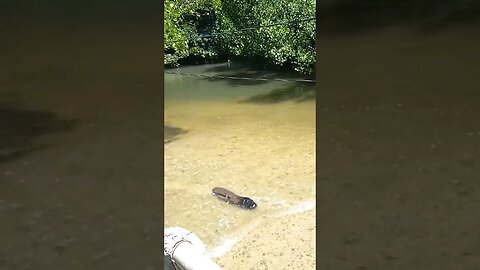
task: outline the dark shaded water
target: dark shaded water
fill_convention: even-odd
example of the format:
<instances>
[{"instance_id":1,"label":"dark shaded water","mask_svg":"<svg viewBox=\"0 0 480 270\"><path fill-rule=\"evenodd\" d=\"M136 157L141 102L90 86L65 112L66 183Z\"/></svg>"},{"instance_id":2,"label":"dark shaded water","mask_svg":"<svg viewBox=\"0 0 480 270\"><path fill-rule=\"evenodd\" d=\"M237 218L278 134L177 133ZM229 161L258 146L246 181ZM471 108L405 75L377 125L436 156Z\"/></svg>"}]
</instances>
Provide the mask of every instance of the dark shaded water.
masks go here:
<instances>
[{"instance_id":1,"label":"dark shaded water","mask_svg":"<svg viewBox=\"0 0 480 270\"><path fill-rule=\"evenodd\" d=\"M476 23L452 23L428 32L421 30L420 25L411 21L377 28L374 22L361 31L347 34L325 24L325 33L320 35L319 76L317 98L318 125L317 129L318 207L317 218L319 266L324 269L478 269L480 265L480 249L478 243L480 235L480 220L478 210L480 206L480 164L478 158L480 151L480 52L480 25Z\"/></svg>"}]
</instances>

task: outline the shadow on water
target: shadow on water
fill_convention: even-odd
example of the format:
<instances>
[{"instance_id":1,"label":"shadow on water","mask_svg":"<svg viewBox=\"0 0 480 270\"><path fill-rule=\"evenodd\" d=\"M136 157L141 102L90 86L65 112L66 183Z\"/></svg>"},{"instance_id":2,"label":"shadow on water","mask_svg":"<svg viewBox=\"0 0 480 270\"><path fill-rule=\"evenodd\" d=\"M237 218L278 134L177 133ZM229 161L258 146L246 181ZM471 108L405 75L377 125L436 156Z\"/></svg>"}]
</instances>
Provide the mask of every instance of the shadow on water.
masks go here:
<instances>
[{"instance_id":1,"label":"shadow on water","mask_svg":"<svg viewBox=\"0 0 480 270\"><path fill-rule=\"evenodd\" d=\"M302 102L315 99L315 88L300 83L295 85L281 88L277 88L266 94L261 94L252 96L244 100L240 101L240 103L264 103L262 104L276 103L288 101Z\"/></svg>"},{"instance_id":2,"label":"shadow on water","mask_svg":"<svg viewBox=\"0 0 480 270\"><path fill-rule=\"evenodd\" d=\"M225 66L219 66L217 67L212 67L205 71L210 72L218 72L220 76L227 76L241 78L264 79L268 79L268 80L281 78L277 73L265 70L258 70L246 68L236 69L231 69ZM270 81L262 80L226 79L219 77L214 77L210 78L204 78L211 82L222 81L226 81L229 85L234 86L240 86L259 85L264 84ZM209 70L211 69L216 71Z\"/></svg>"},{"instance_id":3,"label":"shadow on water","mask_svg":"<svg viewBox=\"0 0 480 270\"><path fill-rule=\"evenodd\" d=\"M224 76L228 76L240 78L252 78L252 80L232 79L227 79L219 77L205 78L205 79L213 82L216 81L224 81L233 86L259 85L271 82L268 80L281 79L305 79L297 73L286 70L278 70L278 68L271 67L256 63L240 62L232 62L226 64L216 65L205 70L205 73L216 73L216 75ZM254 80L256 79L263 79L261 80Z\"/></svg>"},{"instance_id":4,"label":"shadow on water","mask_svg":"<svg viewBox=\"0 0 480 270\"><path fill-rule=\"evenodd\" d=\"M178 139L180 135L186 134L189 130L183 129L182 128L165 125L164 128L164 144L169 143Z\"/></svg>"},{"instance_id":5,"label":"shadow on water","mask_svg":"<svg viewBox=\"0 0 480 270\"><path fill-rule=\"evenodd\" d=\"M217 78L213 77L214 78L204 78L207 80L211 82L222 81L226 81L229 85L234 86L242 86L259 85L264 84L269 82L270 81L263 80L259 80L237 79L226 79L218 77ZM242 73L238 72L240 73L230 74L223 74L220 76L228 76L241 78L264 79L271 79L275 78L271 73L267 76L262 76L262 75L258 73L252 74L253 73L243 72Z\"/></svg>"},{"instance_id":6,"label":"shadow on water","mask_svg":"<svg viewBox=\"0 0 480 270\"><path fill-rule=\"evenodd\" d=\"M35 143L34 139L43 135L51 133L68 131L74 127L76 120L64 120L60 119L50 112L34 111L26 111L20 110L4 105L0 105L0 163L7 162L22 157L31 152L43 149L48 145Z\"/></svg>"}]
</instances>

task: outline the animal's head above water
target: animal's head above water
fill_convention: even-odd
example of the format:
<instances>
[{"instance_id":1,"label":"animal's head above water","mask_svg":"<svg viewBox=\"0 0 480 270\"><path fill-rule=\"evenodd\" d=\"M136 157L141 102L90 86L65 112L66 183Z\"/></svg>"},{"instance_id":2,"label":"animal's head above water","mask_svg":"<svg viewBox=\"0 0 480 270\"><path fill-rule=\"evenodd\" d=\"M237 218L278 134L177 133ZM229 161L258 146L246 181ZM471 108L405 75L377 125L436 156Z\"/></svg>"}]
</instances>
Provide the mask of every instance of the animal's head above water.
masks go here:
<instances>
[{"instance_id":1,"label":"animal's head above water","mask_svg":"<svg viewBox=\"0 0 480 270\"><path fill-rule=\"evenodd\" d=\"M250 209L253 209L257 207L257 204L251 199L247 197L243 197L242 201L240 206Z\"/></svg>"},{"instance_id":2,"label":"animal's head above water","mask_svg":"<svg viewBox=\"0 0 480 270\"><path fill-rule=\"evenodd\" d=\"M243 197L236 194L231 191L221 187L215 187L211 192L219 198L225 201L247 209L252 209L256 208L257 204L251 199L247 197Z\"/></svg>"}]
</instances>

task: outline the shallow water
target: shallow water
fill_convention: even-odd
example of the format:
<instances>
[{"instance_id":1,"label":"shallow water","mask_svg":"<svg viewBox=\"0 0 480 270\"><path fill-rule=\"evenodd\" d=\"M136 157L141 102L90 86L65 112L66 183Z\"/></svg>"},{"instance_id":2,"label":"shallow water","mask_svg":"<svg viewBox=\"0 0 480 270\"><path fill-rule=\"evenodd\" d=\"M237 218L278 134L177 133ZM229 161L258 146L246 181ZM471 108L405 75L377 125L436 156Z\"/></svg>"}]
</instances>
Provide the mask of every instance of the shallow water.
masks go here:
<instances>
[{"instance_id":1,"label":"shallow water","mask_svg":"<svg viewBox=\"0 0 480 270\"><path fill-rule=\"evenodd\" d=\"M262 219L285 215L303 205L306 210L314 208L315 198L315 110L314 85L278 82L261 82L222 80L165 73L165 227L179 226L189 229L198 235L214 255L222 256L222 248L228 249L230 241L241 238L250 230L255 228ZM199 74L228 74L234 76L240 74L257 75L247 67L231 63L186 67L169 71ZM258 205L255 210L250 211L226 204L211 194L211 189L216 186L225 187L240 195L252 198Z\"/></svg>"}]
</instances>

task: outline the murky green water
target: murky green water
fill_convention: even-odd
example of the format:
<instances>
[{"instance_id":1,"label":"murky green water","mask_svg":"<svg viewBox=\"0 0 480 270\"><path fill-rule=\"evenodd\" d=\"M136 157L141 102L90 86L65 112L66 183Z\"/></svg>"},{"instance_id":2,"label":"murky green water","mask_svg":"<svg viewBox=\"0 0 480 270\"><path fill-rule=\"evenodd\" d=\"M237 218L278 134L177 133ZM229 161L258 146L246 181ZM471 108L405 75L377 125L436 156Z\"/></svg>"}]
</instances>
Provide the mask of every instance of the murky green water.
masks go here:
<instances>
[{"instance_id":1,"label":"murky green water","mask_svg":"<svg viewBox=\"0 0 480 270\"><path fill-rule=\"evenodd\" d=\"M280 214L296 207L313 208L315 200L315 110L314 85L279 82L259 82L230 80L226 79L214 80L210 78L165 74L165 227L180 226L191 230L201 238L211 251L227 239L234 237L241 238L246 228L252 229L260 218ZM259 206L253 211L248 211L232 205L227 205L212 195L211 191L214 186L225 187L240 195L249 197L255 200ZM257 75L245 67L223 64L188 67L170 71L186 73L204 74Z\"/></svg>"}]
</instances>

